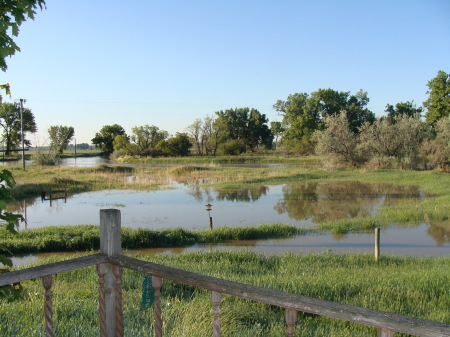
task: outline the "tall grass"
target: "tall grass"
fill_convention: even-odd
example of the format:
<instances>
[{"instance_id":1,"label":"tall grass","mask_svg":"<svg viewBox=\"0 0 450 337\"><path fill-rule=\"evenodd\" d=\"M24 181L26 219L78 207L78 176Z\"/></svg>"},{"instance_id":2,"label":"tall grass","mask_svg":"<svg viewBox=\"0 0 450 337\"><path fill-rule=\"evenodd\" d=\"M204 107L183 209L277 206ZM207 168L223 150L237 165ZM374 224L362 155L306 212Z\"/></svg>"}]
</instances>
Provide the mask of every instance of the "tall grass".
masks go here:
<instances>
[{"instance_id":1,"label":"tall grass","mask_svg":"<svg viewBox=\"0 0 450 337\"><path fill-rule=\"evenodd\" d=\"M252 252L215 252L211 253L193 253L170 256L166 255L148 255L139 257L142 259L208 275L292 293L448 323L450 322L450 297L448 291L448 272L449 258L403 258L384 256L379 263L375 263L372 256L363 254L351 255L316 254L302 255L285 254L280 256L266 257ZM56 275L52 289L55 330L56 336L98 336L99 330L97 291L98 281L94 266ZM165 280L162 289L162 305L165 336L207 336L212 334L212 306L209 292ZM223 336L285 336L284 311L279 308L224 295L221 307L221 323ZM44 335L43 292L41 280L22 282L25 289L23 299L9 303L0 299L0 336L40 336ZM124 323L126 336L146 336L153 335L152 309L144 310L140 309L143 274L124 269L123 279ZM313 315L299 313L296 327L296 336L377 336L375 329ZM45 262L52 262L57 259L53 258Z\"/></svg>"},{"instance_id":2,"label":"tall grass","mask_svg":"<svg viewBox=\"0 0 450 337\"><path fill-rule=\"evenodd\" d=\"M249 240L290 237L297 234L309 232L291 225L273 224L250 227L237 227L229 228L225 227L204 231L185 230L181 228L161 230L137 229L122 228L122 248L127 249L171 247L180 247L192 245L198 243L215 243L233 240ZM78 226L54 226L20 231L16 234L12 234L0 227L0 246L14 254L47 252L82 251L98 250L100 241L99 234L99 227L92 225L80 225Z\"/></svg>"}]
</instances>

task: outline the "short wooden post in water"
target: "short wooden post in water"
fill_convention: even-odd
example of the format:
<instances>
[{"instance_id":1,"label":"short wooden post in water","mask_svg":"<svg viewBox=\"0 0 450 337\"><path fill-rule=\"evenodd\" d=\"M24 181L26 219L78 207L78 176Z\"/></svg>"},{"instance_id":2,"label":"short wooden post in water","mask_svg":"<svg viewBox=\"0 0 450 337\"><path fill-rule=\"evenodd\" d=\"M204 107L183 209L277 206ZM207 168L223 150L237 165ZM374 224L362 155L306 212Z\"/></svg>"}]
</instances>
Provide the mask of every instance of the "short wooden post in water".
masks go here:
<instances>
[{"instance_id":1,"label":"short wooden post in water","mask_svg":"<svg viewBox=\"0 0 450 337\"><path fill-rule=\"evenodd\" d=\"M155 330L155 337L162 337L162 326L161 305L161 291L160 291L162 284L162 279L158 277L153 276L152 279L152 287L153 287L155 291L154 296L155 296L154 305L154 310Z\"/></svg>"},{"instance_id":2,"label":"short wooden post in water","mask_svg":"<svg viewBox=\"0 0 450 337\"><path fill-rule=\"evenodd\" d=\"M375 228L375 261L377 262L379 261L380 253L380 228L376 227L378 228Z\"/></svg>"},{"instance_id":3,"label":"short wooden post in water","mask_svg":"<svg viewBox=\"0 0 450 337\"><path fill-rule=\"evenodd\" d=\"M218 292L212 290L211 295L213 306L213 317L214 315L213 322L213 337L220 337L221 335L220 320L220 305L222 298L222 294Z\"/></svg>"},{"instance_id":4,"label":"short wooden post in water","mask_svg":"<svg viewBox=\"0 0 450 337\"><path fill-rule=\"evenodd\" d=\"M293 309L286 308L285 313L285 318L287 326L287 328L286 332L288 337L293 337L294 335L294 327L296 320L297 315L297 311Z\"/></svg>"},{"instance_id":5,"label":"short wooden post in water","mask_svg":"<svg viewBox=\"0 0 450 337\"><path fill-rule=\"evenodd\" d=\"M105 263L106 269L104 276L104 291L105 313L105 320L106 336L114 336L118 337L123 336L122 316L121 281L121 272L114 273L113 266ZM100 252L110 257L119 256L121 253L121 215L119 210L113 209L104 209L100 211Z\"/></svg>"},{"instance_id":6,"label":"short wooden post in water","mask_svg":"<svg viewBox=\"0 0 450 337\"><path fill-rule=\"evenodd\" d=\"M46 336L48 337L52 337L54 336L53 332L52 309L51 289L52 283L52 275L49 275L42 277L42 283L45 290L45 299L44 306L45 316Z\"/></svg>"}]
</instances>

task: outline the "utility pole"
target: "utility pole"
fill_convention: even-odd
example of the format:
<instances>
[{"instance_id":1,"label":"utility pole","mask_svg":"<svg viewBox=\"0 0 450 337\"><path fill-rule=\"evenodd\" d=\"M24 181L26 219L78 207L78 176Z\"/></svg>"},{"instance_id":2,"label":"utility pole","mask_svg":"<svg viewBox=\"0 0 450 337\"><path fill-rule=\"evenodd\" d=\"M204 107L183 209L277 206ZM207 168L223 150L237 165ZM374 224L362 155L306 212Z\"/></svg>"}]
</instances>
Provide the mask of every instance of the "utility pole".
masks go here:
<instances>
[{"instance_id":1,"label":"utility pole","mask_svg":"<svg viewBox=\"0 0 450 337\"><path fill-rule=\"evenodd\" d=\"M23 121L23 103L27 101L26 100L21 98L20 101L20 107L21 125L21 135L22 153L22 163L23 169L25 172L25 165L24 144L24 140Z\"/></svg>"}]
</instances>

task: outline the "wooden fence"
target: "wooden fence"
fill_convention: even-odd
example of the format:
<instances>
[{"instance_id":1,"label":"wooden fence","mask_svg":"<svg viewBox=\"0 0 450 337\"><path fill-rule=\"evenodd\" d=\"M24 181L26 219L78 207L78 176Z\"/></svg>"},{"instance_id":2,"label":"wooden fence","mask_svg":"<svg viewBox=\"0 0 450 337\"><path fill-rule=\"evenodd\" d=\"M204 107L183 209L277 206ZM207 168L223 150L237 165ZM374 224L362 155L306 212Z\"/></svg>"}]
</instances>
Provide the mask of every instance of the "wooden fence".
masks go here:
<instances>
[{"instance_id":1,"label":"wooden fence","mask_svg":"<svg viewBox=\"0 0 450 337\"><path fill-rule=\"evenodd\" d=\"M285 308L286 336L293 336L298 311L324 316L377 328L380 336L385 337L393 336L395 331L416 336L439 337L450 336L450 324L415 318L407 316L312 298L225 280L144 261L121 255L121 228L120 211L114 209L100 210L100 227L101 253L69 260L11 272L0 275L0 286L42 277L45 302L44 307L47 336L53 336L52 306L51 291L53 275L59 273L89 266L96 265L99 279L99 294L100 336L105 337L117 337L125 335L122 317L122 269L126 268L152 275L152 284L155 290L154 315L155 337L163 337L163 327L160 292L163 279L174 281L211 291L213 313L212 322L212 336L220 337L220 306L222 293Z\"/></svg>"}]
</instances>

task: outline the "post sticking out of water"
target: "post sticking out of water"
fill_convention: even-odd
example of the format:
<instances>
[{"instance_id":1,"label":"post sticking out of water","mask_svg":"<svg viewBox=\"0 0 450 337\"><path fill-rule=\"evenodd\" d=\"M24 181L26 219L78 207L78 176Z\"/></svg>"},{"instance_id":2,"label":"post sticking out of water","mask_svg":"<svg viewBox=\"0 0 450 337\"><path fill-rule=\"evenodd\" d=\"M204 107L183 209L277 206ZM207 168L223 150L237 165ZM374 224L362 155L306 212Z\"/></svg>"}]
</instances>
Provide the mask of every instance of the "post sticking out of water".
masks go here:
<instances>
[{"instance_id":1,"label":"post sticking out of water","mask_svg":"<svg viewBox=\"0 0 450 337\"><path fill-rule=\"evenodd\" d=\"M376 228L375 229L375 261L377 262L379 261L380 253L380 228L378 227Z\"/></svg>"},{"instance_id":2,"label":"post sticking out of water","mask_svg":"<svg viewBox=\"0 0 450 337\"><path fill-rule=\"evenodd\" d=\"M209 229L211 230L213 229L213 225L212 218L210 214L210 213L212 209L212 205L209 203L206 205L205 205L207 212L208 210L209 224Z\"/></svg>"}]
</instances>

